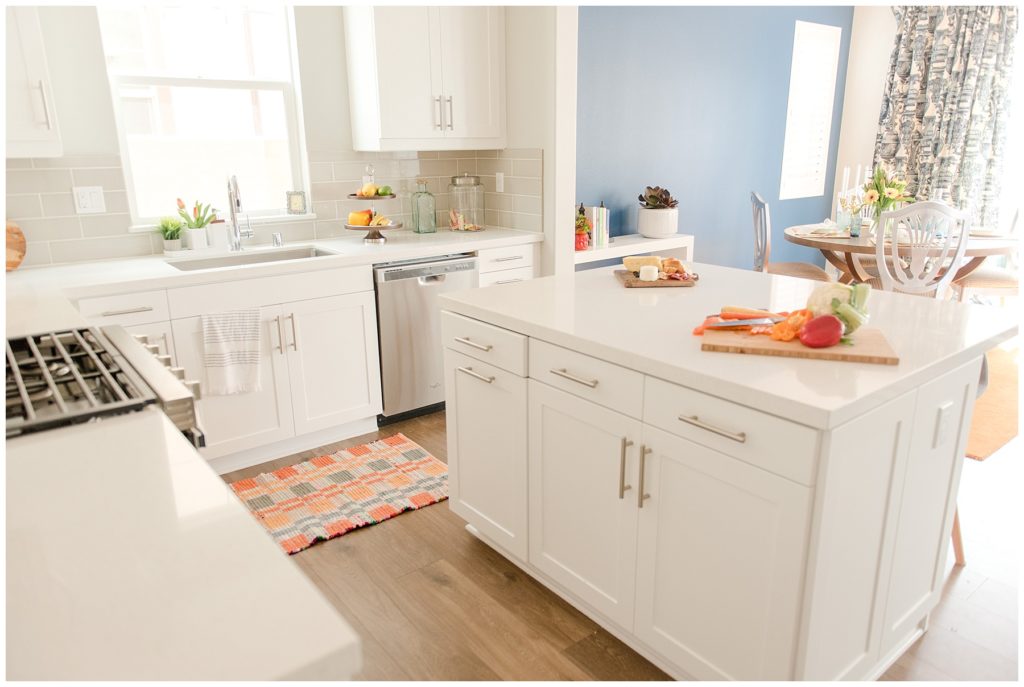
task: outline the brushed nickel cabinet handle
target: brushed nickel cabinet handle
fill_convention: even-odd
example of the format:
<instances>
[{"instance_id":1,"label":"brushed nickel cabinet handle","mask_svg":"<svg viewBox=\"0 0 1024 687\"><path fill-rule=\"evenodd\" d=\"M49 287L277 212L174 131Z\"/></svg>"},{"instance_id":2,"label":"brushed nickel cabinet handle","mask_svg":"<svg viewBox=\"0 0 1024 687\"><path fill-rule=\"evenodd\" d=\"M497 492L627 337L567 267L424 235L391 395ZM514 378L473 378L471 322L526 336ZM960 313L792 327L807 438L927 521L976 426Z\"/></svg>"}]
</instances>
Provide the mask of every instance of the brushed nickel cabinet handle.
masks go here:
<instances>
[{"instance_id":1,"label":"brushed nickel cabinet handle","mask_svg":"<svg viewBox=\"0 0 1024 687\"><path fill-rule=\"evenodd\" d=\"M294 351L298 351L297 331L296 324L296 318L293 312L286 317L290 318L292 335L292 347Z\"/></svg>"},{"instance_id":2,"label":"brushed nickel cabinet handle","mask_svg":"<svg viewBox=\"0 0 1024 687\"><path fill-rule=\"evenodd\" d=\"M700 420L698 416L687 416L681 415L677 418L683 422L711 432L740 443L745 443L747 436L745 432L734 433L714 426Z\"/></svg>"},{"instance_id":3,"label":"brushed nickel cabinet handle","mask_svg":"<svg viewBox=\"0 0 1024 687\"><path fill-rule=\"evenodd\" d=\"M485 352L489 352L494 346L487 344L480 344L470 340L468 337L455 337L454 341L476 348Z\"/></svg>"},{"instance_id":4,"label":"brushed nickel cabinet handle","mask_svg":"<svg viewBox=\"0 0 1024 687\"><path fill-rule=\"evenodd\" d=\"M490 377L482 375L474 371L469 367L458 367L457 370L477 379L485 382L489 384L495 380L495 377L491 376Z\"/></svg>"},{"instance_id":5,"label":"brushed nickel cabinet handle","mask_svg":"<svg viewBox=\"0 0 1024 687\"><path fill-rule=\"evenodd\" d=\"M519 260L523 259L525 257L522 255L518 255L514 256L509 256L497 258L493 258L492 262L505 262Z\"/></svg>"},{"instance_id":6,"label":"brushed nickel cabinet handle","mask_svg":"<svg viewBox=\"0 0 1024 687\"><path fill-rule=\"evenodd\" d=\"M116 310L104 311L99 314L103 317L108 317L129 314L133 314L147 312L155 310L152 306L141 306L139 307L122 309Z\"/></svg>"},{"instance_id":7,"label":"brushed nickel cabinet handle","mask_svg":"<svg viewBox=\"0 0 1024 687\"><path fill-rule=\"evenodd\" d=\"M625 437L621 438L620 457L619 486L619 498L620 500L624 499L625 491L631 489L631 485L626 485L625 482L626 462L627 448L633 445L633 442Z\"/></svg>"},{"instance_id":8,"label":"brushed nickel cabinet handle","mask_svg":"<svg viewBox=\"0 0 1024 687\"><path fill-rule=\"evenodd\" d=\"M590 388L595 388L600 381L595 379L591 380L584 379L567 372L566 368L550 369L551 373L569 380L586 386Z\"/></svg>"},{"instance_id":9,"label":"brushed nickel cabinet handle","mask_svg":"<svg viewBox=\"0 0 1024 687\"><path fill-rule=\"evenodd\" d=\"M453 98L454 97L450 96L447 98L448 110L447 127L449 130L453 130Z\"/></svg>"},{"instance_id":10,"label":"brushed nickel cabinet handle","mask_svg":"<svg viewBox=\"0 0 1024 687\"><path fill-rule=\"evenodd\" d=\"M52 130L52 125L44 83L41 79L38 82L38 87L41 97L45 120L45 125L48 130Z\"/></svg>"},{"instance_id":11,"label":"brushed nickel cabinet handle","mask_svg":"<svg viewBox=\"0 0 1024 687\"><path fill-rule=\"evenodd\" d=\"M444 126L443 121L443 112L441 100L443 99L439 96L432 99L434 104L436 104L436 110L432 107L434 118L434 128L436 129L443 130Z\"/></svg>"},{"instance_id":12,"label":"brushed nickel cabinet handle","mask_svg":"<svg viewBox=\"0 0 1024 687\"><path fill-rule=\"evenodd\" d=\"M500 280L493 282L498 285L503 284L514 283L523 281L523 278L516 278L512 279Z\"/></svg>"},{"instance_id":13,"label":"brushed nickel cabinet handle","mask_svg":"<svg viewBox=\"0 0 1024 687\"><path fill-rule=\"evenodd\" d=\"M642 444L640 450L638 496L638 500L637 504L639 509L643 507L644 500L650 498L650 494L645 492L645 466L647 454L651 453L652 449Z\"/></svg>"},{"instance_id":14,"label":"brushed nickel cabinet handle","mask_svg":"<svg viewBox=\"0 0 1024 687\"><path fill-rule=\"evenodd\" d=\"M280 316L276 316L275 319L277 327L279 337L279 341L277 346L275 347L280 353L284 354L285 350L283 325Z\"/></svg>"}]
</instances>

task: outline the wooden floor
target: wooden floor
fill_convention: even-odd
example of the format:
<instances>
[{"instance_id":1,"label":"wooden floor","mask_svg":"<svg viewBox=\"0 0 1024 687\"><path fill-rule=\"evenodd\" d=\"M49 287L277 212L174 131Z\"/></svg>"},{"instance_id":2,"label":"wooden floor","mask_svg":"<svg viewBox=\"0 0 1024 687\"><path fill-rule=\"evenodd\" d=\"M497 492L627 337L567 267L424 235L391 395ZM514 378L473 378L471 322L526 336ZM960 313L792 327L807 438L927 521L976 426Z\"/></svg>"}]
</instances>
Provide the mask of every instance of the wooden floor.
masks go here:
<instances>
[{"instance_id":1,"label":"wooden floor","mask_svg":"<svg viewBox=\"0 0 1024 687\"><path fill-rule=\"evenodd\" d=\"M392 520L317 545L292 557L363 638L364 668L358 677L365 680L665 680L669 677L464 530L464 523L443 503L404 514ZM949 573L942 602L933 615L929 632L882 677L887 680L1015 680L1017 676L1017 574L1015 544L1020 535L1020 440L1016 440L984 463L966 460L960 500L961 515L968 565ZM444 414L438 413L385 427L381 431L224 475L228 483L400 431L442 460L446 460Z\"/></svg>"}]
</instances>

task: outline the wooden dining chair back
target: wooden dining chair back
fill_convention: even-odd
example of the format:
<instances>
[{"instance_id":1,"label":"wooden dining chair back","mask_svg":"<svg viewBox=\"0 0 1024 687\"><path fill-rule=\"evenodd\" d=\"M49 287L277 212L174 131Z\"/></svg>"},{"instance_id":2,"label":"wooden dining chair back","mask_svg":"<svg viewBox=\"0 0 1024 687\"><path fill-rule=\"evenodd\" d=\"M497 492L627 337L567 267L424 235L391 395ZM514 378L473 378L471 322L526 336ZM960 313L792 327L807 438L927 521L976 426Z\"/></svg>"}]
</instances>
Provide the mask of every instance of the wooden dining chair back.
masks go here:
<instances>
[{"instance_id":1,"label":"wooden dining chair back","mask_svg":"<svg viewBox=\"0 0 1024 687\"><path fill-rule=\"evenodd\" d=\"M962 262L967 245L970 219L968 214L937 201L922 201L898 210L883 212L876 228L876 265L882 289L942 298ZM882 231L887 226L890 232Z\"/></svg>"},{"instance_id":2,"label":"wooden dining chair back","mask_svg":"<svg viewBox=\"0 0 1024 687\"><path fill-rule=\"evenodd\" d=\"M753 215L754 237L754 271L767 272L770 253L771 223L768 204L757 192L751 192L751 200Z\"/></svg>"}]
</instances>

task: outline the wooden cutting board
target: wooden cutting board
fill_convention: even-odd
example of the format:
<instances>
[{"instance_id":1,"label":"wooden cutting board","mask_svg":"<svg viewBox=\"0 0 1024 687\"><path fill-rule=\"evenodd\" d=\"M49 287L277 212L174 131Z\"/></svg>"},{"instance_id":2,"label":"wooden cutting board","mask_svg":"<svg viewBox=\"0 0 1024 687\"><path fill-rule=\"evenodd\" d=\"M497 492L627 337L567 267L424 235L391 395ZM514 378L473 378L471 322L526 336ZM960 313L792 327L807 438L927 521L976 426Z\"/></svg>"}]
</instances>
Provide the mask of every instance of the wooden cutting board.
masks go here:
<instances>
[{"instance_id":1,"label":"wooden cutting board","mask_svg":"<svg viewBox=\"0 0 1024 687\"><path fill-rule=\"evenodd\" d=\"M815 349L804 346L797 340L786 342L776 341L765 335L752 335L744 331L720 331L706 330L703 336L702 350L746 354L816 359L889 365L899 365L899 358L880 329L874 328L860 328L851 337L853 343L849 345L840 344L832 347Z\"/></svg>"},{"instance_id":2,"label":"wooden cutting board","mask_svg":"<svg viewBox=\"0 0 1024 687\"><path fill-rule=\"evenodd\" d=\"M6 271L12 271L18 267L24 259L27 247L25 238L23 232L17 224L8 220L6 223Z\"/></svg>"},{"instance_id":3,"label":"wooden cutting board","mask_svg":"<svg viewBox=\"0 0 1024 687\"><path fill-rule=\"evenodd\" d=\"M660 280L652 282L642 281L631 272L626 270L616 270L615 275L623 284L626 288L649 288L672 287L691 287L696 285L697 280Z\"/></svg>"}]
</instances>

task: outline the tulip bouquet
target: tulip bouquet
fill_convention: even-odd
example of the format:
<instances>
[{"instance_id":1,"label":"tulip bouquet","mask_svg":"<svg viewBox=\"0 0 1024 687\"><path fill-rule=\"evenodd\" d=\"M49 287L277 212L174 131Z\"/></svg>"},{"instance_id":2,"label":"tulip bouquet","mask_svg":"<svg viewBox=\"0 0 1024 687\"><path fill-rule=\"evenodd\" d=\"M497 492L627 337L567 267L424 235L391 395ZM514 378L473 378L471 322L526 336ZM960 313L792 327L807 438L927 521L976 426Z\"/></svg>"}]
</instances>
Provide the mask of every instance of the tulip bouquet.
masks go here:
<instances>
[{"instance_id":1,"label":"tulip bouquet","mask_svg":"<svg viewBox=\"0 0 1024 687\"><path fill-rule=\"evenodd\" d=\"M212 208L210 204L203 205L198 200L194 204L191 213L186 211L186 206L182 199L178 198L177 203L179 216L183 219L187 227L193 229L204 228L216 219L217 209Z\"/></svg>"},{"instance_id":2,"label":"tulip bouquet","mask_svg":"<svg viewBox=\"0 0 1024 687\"><path fill-rule=\"evenodd\" d=\"M882 213L895 207L900 203L914 202L914 198L906 194L906 182L886 173L883 167L879 166L875 170L873 177L863 186L863 205L874 207L874 212L876 223Z\"/></svg>"}]
</instances>

